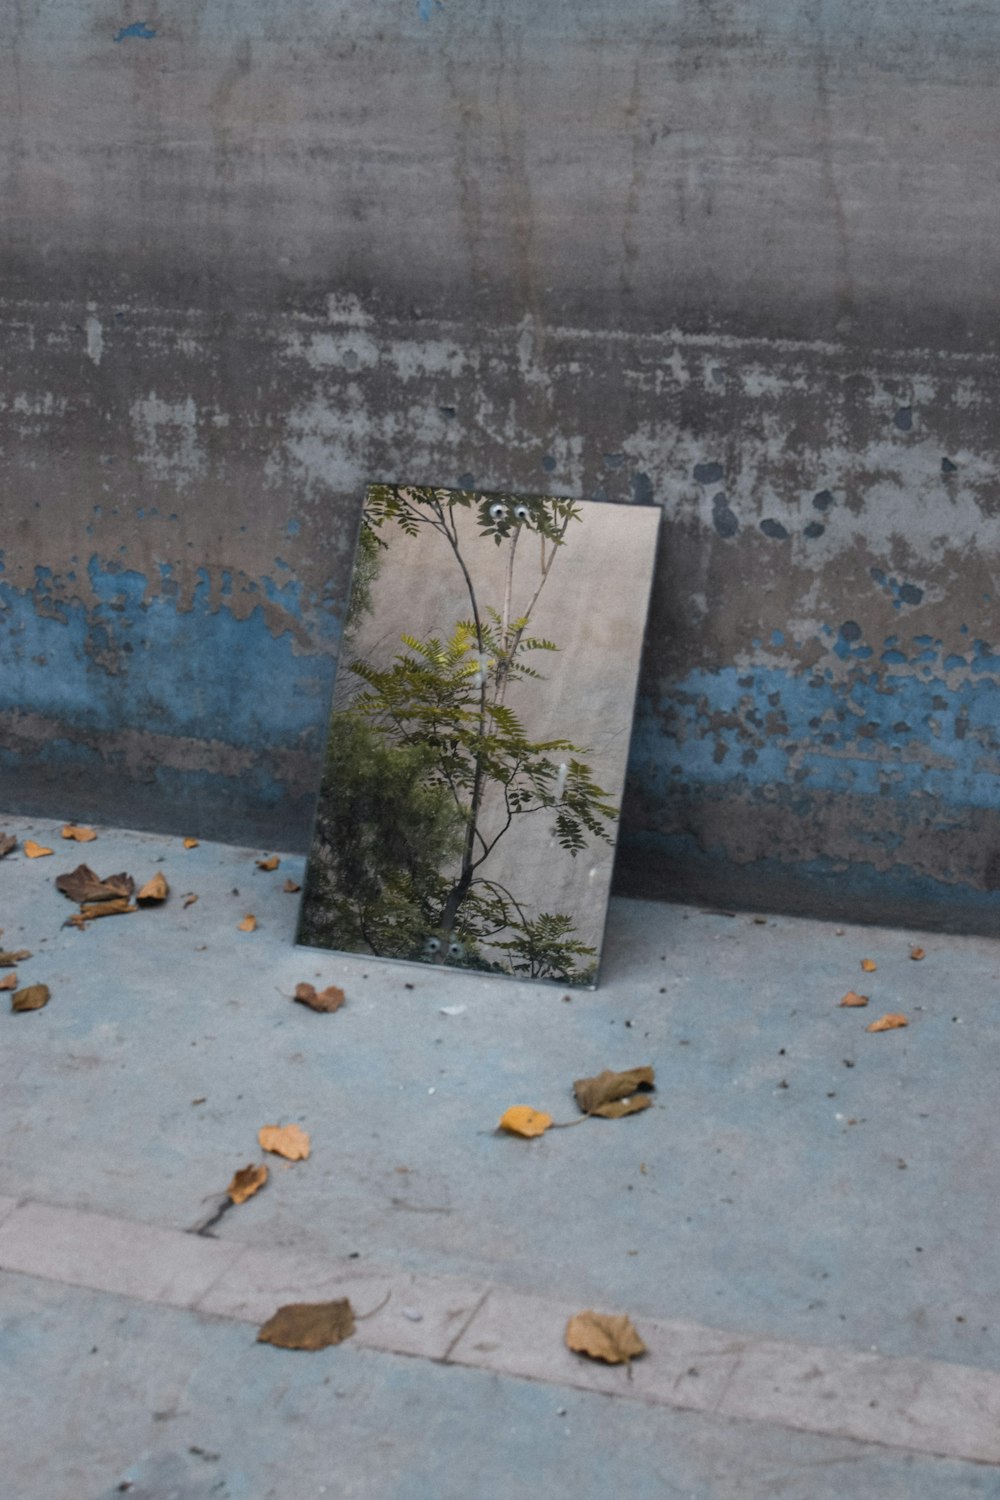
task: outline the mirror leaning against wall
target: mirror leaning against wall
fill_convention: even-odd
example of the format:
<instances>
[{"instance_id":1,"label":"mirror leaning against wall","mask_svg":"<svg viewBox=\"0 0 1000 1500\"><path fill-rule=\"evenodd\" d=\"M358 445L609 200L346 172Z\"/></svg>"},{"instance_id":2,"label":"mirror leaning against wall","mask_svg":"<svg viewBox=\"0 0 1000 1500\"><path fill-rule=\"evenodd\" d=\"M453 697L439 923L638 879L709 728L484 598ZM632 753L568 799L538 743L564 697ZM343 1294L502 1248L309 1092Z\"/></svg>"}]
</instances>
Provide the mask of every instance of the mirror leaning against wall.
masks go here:
<instances>
[{"instance_id":1,"label":"mirror leaning against wall","mask_svg":"<svg viewBox=\"0 0 1000 1500\"><path fill-rule=\"evenodd\" d=\"M660 509L532 496L375 484L366 493L299 924L298 942L311 947L589 987L596 985Z\"/></svg>"}]
</instances>

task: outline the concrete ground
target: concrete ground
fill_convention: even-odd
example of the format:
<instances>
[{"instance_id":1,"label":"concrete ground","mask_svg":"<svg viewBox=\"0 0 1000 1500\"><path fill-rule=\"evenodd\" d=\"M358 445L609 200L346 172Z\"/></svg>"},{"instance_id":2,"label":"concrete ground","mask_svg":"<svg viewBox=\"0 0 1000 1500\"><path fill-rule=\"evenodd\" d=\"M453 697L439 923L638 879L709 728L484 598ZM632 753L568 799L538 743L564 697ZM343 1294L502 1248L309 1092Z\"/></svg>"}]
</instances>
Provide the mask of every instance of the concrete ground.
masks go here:
<instances>
[{"instance_id":1,"label":"concrete ground","mask_svg":"<svg viewBox=\"0 0 1000 1500\"><path fill-rule=\"evenodd\" d=\"M93 844L62 841L58 825L0 818L0 827L56 851L31 861L19 849L0 862L0 947L31 950L17 981L51 986L45 1010L13 1015L0 994L0 1247L2 1492L20 1500L96 1500L108 1496L289 1500L325 1494L340 1500L519 1500L526 1492L593 1500L615 1487L636 1497L952 1500L1000 1494L1000 1211L994 1148L1000 947L997 942L613 901L600 990L589 993L314 953L293 947L300 859L263 873L254 862L267 853L102 828ZM504 1108L526 1103L571 1122L575 1077L649 1062L657 1071L655 1105L642 1114L522 1141L494 1133ZM144 880L161 868L172 888L166 905L74 930L53 877L81 863ZM345 1345L310 1355L255 1344L255 1327L282 1302L343 1295L369 1317ZM630 1313L650 1350L630 1371L594 1365L562 1347L567 1314L588 1307ZM312 1136L309 1161L271 1164L268 1186L201 1233L235 1170L260 1157L258 1127L294 1121ZM300 980L343 986L348 1002L336 1015L316 1015L288 998ZM884 1012L905 1012L908 1028L870 1035L865 1026ZM871 996L867 1009L837 1006L849 988Z\"/></svg>"}]
</instances>

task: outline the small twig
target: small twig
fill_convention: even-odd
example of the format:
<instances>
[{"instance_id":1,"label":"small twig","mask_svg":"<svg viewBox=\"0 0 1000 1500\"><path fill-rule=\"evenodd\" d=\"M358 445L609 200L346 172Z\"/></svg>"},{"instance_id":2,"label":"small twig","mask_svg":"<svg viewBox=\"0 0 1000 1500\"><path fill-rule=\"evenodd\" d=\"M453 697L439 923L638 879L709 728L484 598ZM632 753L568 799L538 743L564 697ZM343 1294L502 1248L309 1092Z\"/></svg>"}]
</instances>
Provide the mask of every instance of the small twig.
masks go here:
<instances>
[{"instance_id":1,"label":"small twig","mask_svg":"<svg viewBox=\"0 0 1000 1500\"><path fill-rule=\"evenodd\" d=\"M361 1321L370 1318L383 1309L391 1298L392 1293L390 1288L383 1300L368 1312L364 1314L355 1314L355 1321Z\"/></svg>"}]
</instances>

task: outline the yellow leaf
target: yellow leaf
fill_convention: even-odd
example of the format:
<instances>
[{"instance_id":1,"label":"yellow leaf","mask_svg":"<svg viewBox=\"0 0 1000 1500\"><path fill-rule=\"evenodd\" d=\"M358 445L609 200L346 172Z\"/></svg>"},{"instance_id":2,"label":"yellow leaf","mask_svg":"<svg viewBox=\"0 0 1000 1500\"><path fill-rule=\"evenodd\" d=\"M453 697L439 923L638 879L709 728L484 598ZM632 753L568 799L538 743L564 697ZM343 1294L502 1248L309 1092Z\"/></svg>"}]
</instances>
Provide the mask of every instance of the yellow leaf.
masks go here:
<instances>
[{"instance_id":1,"label":"yellow leaf","mask_svg":"<svg viewBox=\"0 0 1000 1500\"><path fill-rule=\"evenodd\" d=\"M18 981L16 973L13 972L0 979L0 991L12 990L17 988Z\"/></svg>"},{"instance_id":2,"label":"yellow leaf","mask_svg":"<svg viewBox=\"0 0 1000 1500\"><path fill-rule=\"evenodd\" d=\"M331 986L319 992L310 983L300 983L295 988L294 999L316 1011L332 1013L342 1007L346 998L343 990L336 986Z\"/></svg>"},{"instance_id":3,"label":"yellow leaf","mask_svg":"<svg viewBox=\"0 0 1000 1500\"><path fill-rule=\"evenodd\" d=\"M651 1102L643 1093L656 1087L654 1069L648 1065L621 1072L606 1070L594 1077L576 1080L573 1085L576 1101L583 1114L593 1114L608 1118L618 1118L650 1107Z\"/></svg>"},{"instance_id":4,"label":"yellow leaf","mask_svg":"<svg viewBox=\"0 0 1000 1500\"><path fill-rule=\"evenodd\" d=\"M36 984L15 992L12 997L12 1012L25 1012L39 1009L46 1005L50 997L50 991L48 986L44 984Z\"/></svg>"},{"instance_id":5,"label":"yellow leaf","mask_svg":"<svg viewBox=\"0 0 1000 1500\"><path fill-rule=\"evenodd\" d=\"M287 1349L314 1351L339 1344L354 1333L356 1324L349 1298L329 1302L288 1304L280 1308L259 1330L256 1340Z\"/></svg>"},{"instance_id":6,"label":"yellow leaf","mask_svg":"<svg viewBox=\"0 0 1000 1500\"><path fill-rule=\"evenodd\" d=\"M65 839L70 839L79 842L89 842L97 839L97 834L92 828L74 825L64 825L61 830L61 836Z\"/></svg>"},{"instance_id":7,"label":"yellow leaf","mask_svg":"<svg viewBox=\"0 0 1000 1500\"><path fill-rule=\"evenodd\" d=\"M508 1109L501 1118L498 1125L499 1129L524 1137L529 1138L542 1135L552 1125L552 1116L527 1106L515 1106Z\"/></svg>"},{"instance_id":8,"label":"yellow leaf","mask_svg":"<svg viewBox=\"0 0 1000 1500\"><path fill-rule=\"evenodd\" d=\"M241 1204L257 1193L266 1183L269 1175L267 1165L262 1164L250 1164L236 1173L225 1191L234 1205Z\"/></svg>"},{"instance_id":9,"label":"yellow leaf","mask_svg":"<svg viewBox=\"0 0 1000 1500\"><path fill-rule=\"evenodd\" d=\"M53 854L53 849L42 846L30 839L25 841L23 846L25 854L28 858L33 859Z\"/></svg>"},{"instance_id":10,"label":"yellow leaf","mask_svg":"<svg viewBox=\"0 0 1000 1500\"><path fill-rule=\"evenodd\" d=\"M189 850L199 846L199 840L195 838L183 838L183 848Z\"/></svg>"},{"instance_id":11,"label":"yellow leaf","mask_svg":"<svg viewBox=\"0 0 1000 1500\"><path fill-rule=\"evenodd\" d=\"M914 947L909 954L911 960L918 961L922 960L925 956L925 950L921 947Z\"/></svg>"},{"instance_id":12,"label":"yellow leaf","mask_svg":"<svg viewBox=\"0 0 1000 1500\"><path fill-rule=\"evenodd\" d=\"M251 914L247 914L244 918L238 925L238 930L244 932L253 932L257 927L257 919Z\"/></svg>"},{"instance_id":13,"label":"yellow leaf","mask_svg":"<svg viewBox=\"0 0 1000 1500\"><path fill-rule=\"evenodd\" d=\"M169 887L162 872L156 872L152 878L141 888L136 897L136 901L141 904L157 904L165 901L169 893Z\"/></svg>"},{"instance_id":14,"label":"yellow leaf","mask_svg":"<svg viewBox=\"0 0 1000 1500\"><path fill-rule=\"evenodd\" d=\"M870 959L866 958L861 960L861 966L864 972L875 972L877 968L876 963Z\"/></svg>"},{"instance_id":15,"label":"yellow leaf","mask_svg":"<svg viewBox=\"0 0 1000 1500\"><path fill-rule=\"evenodd\" d=\"M586 1310L570 1318L565 1331L565 1343L570 1350L610 1364L629 1363L631 1359L646 1353L646 1347L627 1315L612 1315Z\"/></svg>"},{"instance_id":16,"label":"yellow leaf","mask_svg":"<svg viewBox=\"0 0 1000 1500\"><path fill-rule=\"evenodd\" d=\"M280 866L280 857L272 855L270 857L256 861L257 868L263 871L274 871Z\"/></svg>"},{"instance_id":17,"label":"yellow leaf","mask_svg":"<svg viewBox=\"0 0 1000 1500\"><path fill-rule=\"evenodd\" d=\"M857 993L852 990L847 992L838 1004L843 1007L859 1007L866 1006L869 1002L869 997Z\"/></svg>"},{"instance_id":18,"label":"yellow leaf","mask_svg":"<svg viewBox=\"0 0 1000 1500\"><path fill-rule=\"evenodd\" d=\"M264 1126L258 1132L258 1141L263 1150L279 1155L291 1161L308 1159L310 1152L310 1136L294 1123L286 1126Z\"/></svg>"},{"instance_id":19,"label":"yellow leaf","mask_svg":"<svg viewBox=\"0 0 1000 1500\"><path fill-rule=\"evenodd\" d=\"M908 1020L903 1014L891 1013L883 1016L865 1028L869 1032L881 1032L908 1026Z\"/></svg>"},{"instance_id":20,"label":"yellow leaf","mask_svg":"<svg viewBox=\"0 0 1000 1500\"><path fill-rule=\"evenodd\" d=\"M301 889L301 885L289 878L284 882L283 891L286 893L298 893Z\"/></svg>"}]
</instances>

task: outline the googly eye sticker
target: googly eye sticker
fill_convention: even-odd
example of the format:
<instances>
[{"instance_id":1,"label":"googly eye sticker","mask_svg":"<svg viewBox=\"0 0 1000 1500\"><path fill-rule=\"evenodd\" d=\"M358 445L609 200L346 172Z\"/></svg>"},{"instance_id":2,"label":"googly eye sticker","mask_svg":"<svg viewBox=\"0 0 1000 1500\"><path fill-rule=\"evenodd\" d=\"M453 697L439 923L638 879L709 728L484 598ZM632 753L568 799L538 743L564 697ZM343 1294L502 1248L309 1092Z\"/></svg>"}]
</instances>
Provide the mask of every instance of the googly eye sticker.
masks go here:
<instances>
[{"instance_id":1,"label":"googly eye sticker","mask_svg":"<svg viewBox=\"0 0 1000 1500\"><path fill-rule=\"evenodd\" d=\"M525 504L521 503L516 506L514 512L515 519L521 523L530 519L530 510Z\"/></svg>"},{"instance_id":2,"label":"googly eye sticker","mask_svg":"<svg viewBox=\"0 0 1000 1500\"><path fill-rule=\"evenodd\" d=\"M495 501L490 507L489 513L494 521L499 521L503 519L507 512L507 508L505 504L499 501Z\"/></svg>"}]
</instances>

